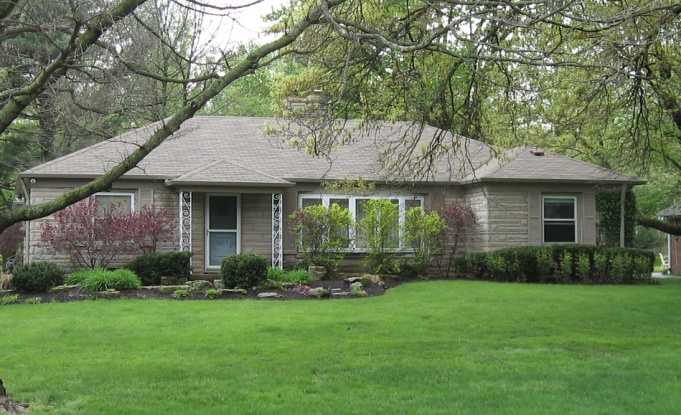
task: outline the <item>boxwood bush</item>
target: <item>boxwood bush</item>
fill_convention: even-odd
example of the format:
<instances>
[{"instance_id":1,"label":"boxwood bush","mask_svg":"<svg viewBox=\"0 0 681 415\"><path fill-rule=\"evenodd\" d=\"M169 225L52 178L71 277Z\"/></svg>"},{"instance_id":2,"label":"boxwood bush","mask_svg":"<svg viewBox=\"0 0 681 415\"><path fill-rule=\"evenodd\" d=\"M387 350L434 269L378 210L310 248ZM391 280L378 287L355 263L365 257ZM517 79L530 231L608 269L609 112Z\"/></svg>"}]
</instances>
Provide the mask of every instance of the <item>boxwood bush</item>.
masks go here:
<instances>
[{"instance_id":1,"label":"boxwood bush","mask_svg":"<svg viewBox=\"0 0 681 415\"><path fill-rule=\"evenodd\" d=\"M17 265L13 272L13 276L10 283L12 288L22 292L45 292L54 287L64 283L65 275L64 269L55 263L45 262L35 262L31 263Z\"/></svg>"},{"instance_id":2,"label":"boxwood bush","mask_svg":"<svg viewBox=\"0 0 681 415\"><path fill-rule=\"evenodd\" d=\"M250 288L256 286L266 279L268 270L269 261L266 257L252 253L243 253L222 258L220 274L226 288Z\"/></svg>"},{"instance_id":3,"label":"boxwood bush","mask_svg":"<svg viewBox=\"0 0 681 415\"><path fill-rule=\"evenodd\" d=\"M159 285L162 276L166 276L182 278L189 278L191 271L191 258L194 253L188 252L168 252L164 253L151 253L140 256L124 267L135 272L140 278L143 285Z\"/></svg>"},{"instance_id":4,"label":"boxwood bush","mask_svg":"<svg viewBox=\"0 0 681 415\"><path fill-rule=\"evenodd\" d=\"M591 245L569 244L558 244L547 246L531 246L508 248L488 253L467 254L456 259L456 271L477 279L487 279L501 281L536 282L545 282L550 279L559 282L608 283L638 283L650 281L655 256L652 251L629 248L598 247Z\"/></svg>"}]
</instances>

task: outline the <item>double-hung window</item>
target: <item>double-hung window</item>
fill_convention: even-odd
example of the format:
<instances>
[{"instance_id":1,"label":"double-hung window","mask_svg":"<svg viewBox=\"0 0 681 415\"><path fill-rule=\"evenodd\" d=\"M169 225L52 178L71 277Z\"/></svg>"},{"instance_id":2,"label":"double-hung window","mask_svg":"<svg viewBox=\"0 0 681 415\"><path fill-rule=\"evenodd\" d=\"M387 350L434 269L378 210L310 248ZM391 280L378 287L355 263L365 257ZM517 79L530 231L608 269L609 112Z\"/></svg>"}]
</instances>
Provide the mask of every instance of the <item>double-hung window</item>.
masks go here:
<instances>
[{"instance_id":1,"label":"double-hung window","mask_svg":"<svg viewBox=\"0 0 681 415\"><path fill-rule=\"evenodd\" d=\"M360 221L366 217L366 209L365 204L368 200L377 199L382 199L389 200L394 206L397 211L399 219L398 223L390 232L390 238L394 241L394 245L400 247L397 249L409 249L403 244L401 232L401 229L405 219L405 215L408 210L418 207L423 207L424 198L420 196L384 196L386 197L374 196L370 197L366 196L332 195L308 194L300 196L300 206L304 208L313 205L322 205L328 208L332 205L335 204L350 211L351 217L354 222ZM350 242L347 248L358 251L364 251L366 243L365 239L357 228L349 228L347 232Z\"/></svg>"},{"instance_id":2,"label":"double-hung window","mask_svg":"<svg viewBox=\"0 0 681 415\"><path fill-rule=\"evenodd\" d=\"M543 211L543 239L544 243L575 243L578 241L577 228L577 198L574 196L560 196L548 195L542 197Z\"/></svg>"}]
</instances>

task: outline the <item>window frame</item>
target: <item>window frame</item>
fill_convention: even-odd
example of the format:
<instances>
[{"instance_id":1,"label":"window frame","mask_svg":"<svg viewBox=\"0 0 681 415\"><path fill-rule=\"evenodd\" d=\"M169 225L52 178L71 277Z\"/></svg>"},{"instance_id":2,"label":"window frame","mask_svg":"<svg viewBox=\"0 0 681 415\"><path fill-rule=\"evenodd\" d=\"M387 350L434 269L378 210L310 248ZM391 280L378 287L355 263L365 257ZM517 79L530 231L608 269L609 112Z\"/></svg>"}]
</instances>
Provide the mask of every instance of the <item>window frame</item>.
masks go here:
<instances>
[{"instance_id":1,"label":"window frame","mask_svg":"<svg viewBox=\"0 0 681 415\"><path fill-rule=\"evenodd\" d=\"M578 203L579 199L577 195L551 194L542 195L541 204L542 213L541 220L542 244L562 244L579 243L580 234L579 229L579 207ZM546 226L547 222L560 223L574 223L574 237L573 241L569 241L559 242L546 240ZM573 209L573 218L546 218L546 199L559 199L572 201Z\"/></svg>"},{"instance_id":2,"label":"window frame","mask_svg":"<svg viewBox=\"0 0 681 415\"><path fill-rule=\"evenodd\" d=\"M350 212L352 221L356 223L357 217L357 207L356 202L359 200L372 200L380 199L397 200L399 216L398 233L399 247L393 250L395 252L411 252L414 250L405 246L404 241L403 228L405 220L406 210L406 201L412 200L420 203L419 207L424 208L425 200L425 196L413 195L406 196L389 194L369 196L363 195L330 194L310 193L299 194L298 201L298 206L302 208L304 199L310 199L321 200L322 206L329 208L331 205L331 200L344 199L348 201L348 209ZM357 231L355 226L351 226L349 230L350 247L340 252L352 252L361 253L368 252L366 248L356 246L356 235Z\"/></svg>"}]
</instances>

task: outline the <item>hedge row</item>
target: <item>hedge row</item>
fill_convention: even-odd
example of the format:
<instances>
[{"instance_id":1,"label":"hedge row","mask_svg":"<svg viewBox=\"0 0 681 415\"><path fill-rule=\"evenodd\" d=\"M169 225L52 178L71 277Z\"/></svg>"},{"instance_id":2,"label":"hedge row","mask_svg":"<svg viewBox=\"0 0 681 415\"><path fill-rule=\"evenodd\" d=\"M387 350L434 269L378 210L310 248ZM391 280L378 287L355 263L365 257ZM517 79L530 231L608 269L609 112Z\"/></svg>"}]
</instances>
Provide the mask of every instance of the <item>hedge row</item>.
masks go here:
<instances>
[{"instance_id":1,"label":"hedge row","mask_svg":"<svg viewBox=\"0 0 681 415\"><path fill-rule=\"evenodd\" d=\"M652 251L628 248L597 247L592 245L563 244L547 246L532 246L508 248L488 253L467 254L456 259L456 272L467 274L477 279L484 279L500 281L535 282L544 282L551 280L564 283L579 282L587 284L592 283L638 283L650 281L655 255Z\"/></svg>"}]
</instances>

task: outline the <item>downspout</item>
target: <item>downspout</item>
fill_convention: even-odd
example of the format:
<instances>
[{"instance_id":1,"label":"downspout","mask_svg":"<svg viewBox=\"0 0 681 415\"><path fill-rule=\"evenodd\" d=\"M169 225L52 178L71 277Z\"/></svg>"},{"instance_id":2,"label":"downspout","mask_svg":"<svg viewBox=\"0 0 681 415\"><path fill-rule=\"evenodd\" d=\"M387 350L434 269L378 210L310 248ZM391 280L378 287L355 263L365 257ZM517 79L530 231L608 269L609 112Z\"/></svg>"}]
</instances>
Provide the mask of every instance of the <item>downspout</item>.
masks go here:
<instances>
[{"instance_id":1,"label":"downspout","mask_svg":"<svg viewBox=\"0 0 681 415\"><path fill-rule=\"evenodd\" d=\"M627 188L627 184L622 184L620 204L621 209L620 216L620 247L625 248L625 207Z\"/></svg>"},{"instance_id":2,"label":"downspout","mask_svg":"<svg viewBox=\"0 0 681 415\"><path fill-rule=\"evenodd\" d=\"M30 221L24 221L24 231L23 262L28 264L28 258L30 242ZM24 206L28 206L31 204L30 191L30 187L26 185L25 178L21 177L18 177L18 181L20 184L21 188L24 198Z\"/></svg>"}]
</instances>

